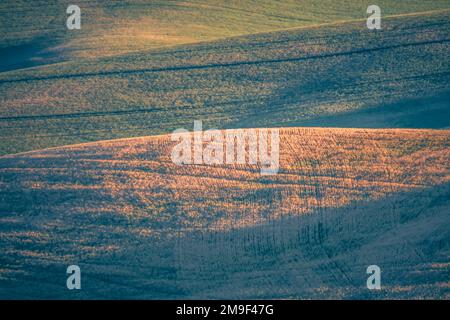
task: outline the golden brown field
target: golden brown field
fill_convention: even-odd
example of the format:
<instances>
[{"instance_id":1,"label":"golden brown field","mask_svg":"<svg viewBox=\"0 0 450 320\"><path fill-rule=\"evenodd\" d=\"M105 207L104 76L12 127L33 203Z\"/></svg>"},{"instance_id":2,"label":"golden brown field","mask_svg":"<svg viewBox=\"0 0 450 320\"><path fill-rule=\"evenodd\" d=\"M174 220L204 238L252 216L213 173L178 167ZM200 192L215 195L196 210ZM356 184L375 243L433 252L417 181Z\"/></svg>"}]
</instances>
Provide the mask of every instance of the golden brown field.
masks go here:
<instances>
[{"instance_id":1,"label":"golden brown field","mask_svg":"<svg viewBox=\"0 0 450 320\"><path fill-rule=\"evenodd\" d=\"M58 268L74 261L88 267L92 288L81 294L110 297L127 290L126 296L139 297L272 297L336 296L341 297L361 296L360 288L366 284L346 280L365 276L365 269L355 277L355 268L363 268L365 255L353 255L366 247L389 274L418 272L418 265L427 276L426 291L416 280L412 296L438 296L449 287L441 278L448 268L448 199L450 130L283 128L280 132L280 170L277 176L261 176L257 166L239 165L174 165L170 157L173 144L169 135L96 142L0 157L0 184L3 190L0 200L1 222L4 226L0 235L2 249L0 283L25 282L32 276L38 287L50 279L40 279L39 268ZM403 276L395 280L377 297L402 297L408 281ZM284 276L298 282L296 287L282 283L266 284L279 267L287 272ZM252 275L245 289L227 291L226 286L239 286L244 269ZM300 252L302 256L299 273L295 275L291 263ZM47 293L48 297L69 297L55 284L55 292ZM415 236L407 236L409 228L424 218ZM328 255L314 251L316 245L325 246L331 241ZM345 269L337 279L330 280L327 272L334 272L340 268ZM428 238L425 244L418 235L431 233L439 239ZM30 297L41 291L31 285L29 291ZM109 272L113 272L118 282L107 281ZM431 263L444 266L434 273ZM297 278L307 270L309 279ZM396 240L383 245L392 235ZM404 246L415 249L413 256Z\"/></svg>"},{"instance_id":2,"label":"golden brown field","mask_svg":"<svg viewBox=\"0 0 450 320\"><path fill-rule=\"evenodd\" d=\"M65 195L90 190L92 195L113 201L101 201L101 207L65 203L64 208L86 213L111 212L132 218L137 217L168 223L170 229L177 220L183 223L177 227L219 228L243 227L265 222L265 218L310 213L320 208L343 207L360 200L375 200L392 193L443 184L449 182L449 131L417 130L370 130L358 129L295 128L281 130L280 172L273 176L261 176L259 167L255 165L173 165L170 155L175 143L170 141L170 135L106 141L51 149L10 156L2 158L2 179L9 192L21 191L60 193ZM51 212L61 206L61 201L45 204ZM74 201L78 202L83 197L74 197Z\"/></svg>"}]
</instances>

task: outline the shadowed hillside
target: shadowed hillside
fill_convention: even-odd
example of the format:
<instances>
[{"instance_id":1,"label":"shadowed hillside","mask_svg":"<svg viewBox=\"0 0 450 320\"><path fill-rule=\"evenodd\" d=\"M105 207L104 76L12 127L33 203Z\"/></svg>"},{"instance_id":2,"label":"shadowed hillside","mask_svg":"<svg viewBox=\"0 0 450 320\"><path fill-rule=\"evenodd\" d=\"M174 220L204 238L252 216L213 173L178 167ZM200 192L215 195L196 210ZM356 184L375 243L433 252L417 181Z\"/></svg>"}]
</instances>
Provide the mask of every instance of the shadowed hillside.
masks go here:
<instances>
[{"instance_id":1,"label":"shadowed hillside","mask_svg":"<svg viewBox=\"0 0 450 320\"><path fill-rule=\"evenodd\" d=\"M293 128L280 130L280 170L278 175L261 177L258 166L236 165L210 166L201 165L177 166L171 162L170 156L173 145L169 136L148 137L110 141L38 151L0 158L0 243L3 253L0 258L0 296L4 298L22 297L57 298L275 298L329 297L346 298L397 298L448 297L449 245L449 131L423 130L370 130L356 129ZM65 290L65 265L79 264L83 271L85 288L76 294ZM366 266L376 263L383 268L383 291L372 295L365 288Z\"/></svg>"},{"instance_id":2,"label":"shadowed hillside","mask_svg":"<svg viewBox=\"0 0 450 320\"><path fill-rule=\"evenodd\" d=\"M384 19L383 30L379 32L368 31L364 23L357 22L256 35L200 44L149 51L109 58L93 59L0 73L0 155L90 141L168 133L180 127L190 128L194 120L202 120L207 127L225 128L296 126L320 126L390 128L449 128L450 67L448 57L450 38L450 16L448 12Z\"/></svg>"}]
</instances>

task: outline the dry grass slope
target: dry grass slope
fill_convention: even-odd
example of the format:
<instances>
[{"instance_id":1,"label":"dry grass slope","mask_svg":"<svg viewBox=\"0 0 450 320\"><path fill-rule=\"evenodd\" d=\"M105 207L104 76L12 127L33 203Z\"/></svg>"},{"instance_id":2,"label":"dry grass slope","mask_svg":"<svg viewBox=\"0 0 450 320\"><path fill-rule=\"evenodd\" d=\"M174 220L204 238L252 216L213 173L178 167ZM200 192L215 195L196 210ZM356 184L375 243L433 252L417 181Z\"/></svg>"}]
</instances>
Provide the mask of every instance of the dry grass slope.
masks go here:
<instances>
[{"instance_id":1,"label":"dry grass slope","mask_svg":"<svg viewBox=\"0 0 450 320\"><path fill-rule=\"evenodd\" d=\"M0 158L0 245L3 251L0 261L0 297L71 297L64 289L64 281L50 276L49 269L64 276L64 265L77 262L85 270L86 286L78 296L103 298L120 297L174 298L187 297L263 298L274 297L443 297L449 293L444 274L449 271L450 243L448 212L450 131L428 130L365 130L361 129L281 128L280 173L274 176L261 176L256 166L239 165L208 166L200 165L176 166L169 160L173 144L168 136L146 137L84 144L32 152ZM386 289L379 294L370 296L364 289L365 269L372 259L383 266Z\"/></svg>"}]
</instances>

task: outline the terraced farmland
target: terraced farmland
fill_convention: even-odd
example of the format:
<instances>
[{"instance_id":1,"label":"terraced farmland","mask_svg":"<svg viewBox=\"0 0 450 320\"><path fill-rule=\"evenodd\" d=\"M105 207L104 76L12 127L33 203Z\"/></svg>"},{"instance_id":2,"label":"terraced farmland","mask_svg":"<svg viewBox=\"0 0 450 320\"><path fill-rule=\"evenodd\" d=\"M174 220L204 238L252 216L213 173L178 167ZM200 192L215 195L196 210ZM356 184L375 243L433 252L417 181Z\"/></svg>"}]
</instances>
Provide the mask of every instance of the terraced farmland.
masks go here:
<instances>
[{"instance_id":1,"label":"terraced farmland","mask_svg":"<svg viewBox=\"0 0 450 320\"><path fill-rule=\"evenodd\" d=\"M450 169L449 164L450 130L285 128L280 130L280 170L277 176L260 176L258 166L238 165L207 166L203 165L177 166L169 158L173 145L169 136L146 137L84 144L0 157L0 210L1 214L0 247L0 297L51 298L365 298L450 298L448 279L450 251L449 190ZM83 271L83 290L74 293L65 289L65 266L77 263ZM375 293L366 289L366 267L374 262L383 269L383 290Z\"/></svg>"}]
</instances>

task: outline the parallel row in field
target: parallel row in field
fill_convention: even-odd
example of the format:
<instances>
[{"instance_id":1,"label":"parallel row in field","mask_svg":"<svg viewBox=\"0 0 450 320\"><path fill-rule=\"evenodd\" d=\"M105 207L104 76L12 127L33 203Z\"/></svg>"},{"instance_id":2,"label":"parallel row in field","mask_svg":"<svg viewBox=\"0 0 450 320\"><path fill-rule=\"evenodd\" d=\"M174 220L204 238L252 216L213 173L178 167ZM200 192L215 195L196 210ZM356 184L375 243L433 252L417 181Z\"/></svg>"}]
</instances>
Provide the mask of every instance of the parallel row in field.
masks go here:
<instances>
[{"instance_id":1,"label":"parallel row in field","mask_svg":"<svg viewBox=\"0 0 450 320\"><path fill-rule=\"evenodd\" d=\"M228 128L284 126L303 126L449 128L450 65L448 61L450 21L448 12L428 15L386 19L381 32L371 32L359 22L325 27L257 35L189 46L184 46L111 58L97 59L8 72L0 74L0 154L6 154L89 141L168 133L180 127L191 128L194 120L203 120L205 127Z\"/></svg>"},{"instance_id":2,"label":"parallel row in field","mask_svg":"<svg viewBox=\"0 0 450 320\"><path fill-rule=\"evenodd\" d=\"M169 136L147 137L70 146L0 158L0 244L3 253L0 258L0 296L40 297L71 297L65 289L65 266L74 263L81 265L85 275L85 287L78 296L102 298L121 297L159 298L190 297L254 298L325 297L372 297L364 290L367 264L382 265L386 290L375 297L442 297L448 290L447 279L450 243L448 209L450 171L449 164L450 131L429 130L281 129L280 170L277 176L261 176L258 166L238 165L174 165L169 156L174 145Z\"/></svg>"}]
</instances>

